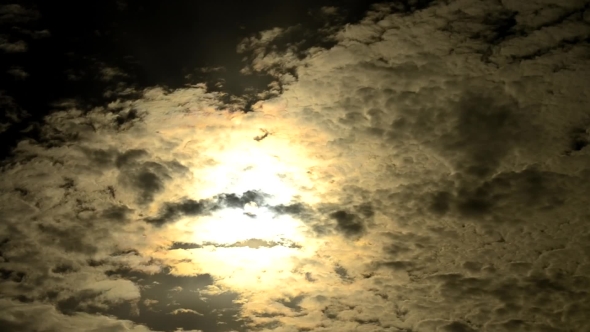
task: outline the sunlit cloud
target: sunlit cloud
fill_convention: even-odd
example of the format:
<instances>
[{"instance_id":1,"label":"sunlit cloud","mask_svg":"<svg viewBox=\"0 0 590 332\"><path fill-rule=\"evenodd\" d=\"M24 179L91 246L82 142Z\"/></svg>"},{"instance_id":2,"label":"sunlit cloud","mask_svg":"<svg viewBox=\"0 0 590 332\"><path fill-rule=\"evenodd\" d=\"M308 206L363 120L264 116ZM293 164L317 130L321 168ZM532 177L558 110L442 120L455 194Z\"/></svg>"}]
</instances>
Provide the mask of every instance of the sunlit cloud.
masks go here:
<instances>
[{"instance_id":1,"label":"sunlit cloud","mask_svg":"<svg viewBox=\"0 0 590 332\"><path fill-rule=\"evenodd\" d=\"M319 46L291 41L303 27L272 28L249 36L237 45L246 73L268 73L272 81L254 102L243 96L232 96L205 83L172 88L153 86L144 89L118 80L134 80L133 72L115 62L99 62L96 81L111 85L103 95L111 100L89 108L75 98L52 102L52 112L23 130L27 134L2 166L0 225L0 293L0 322L13 330L81 330L88 326L97 331L289 331L530 331L587 330L589 265L587 228L590 131L586 103L588 74L586 4L547 7L545 15L535 14L537 4L459 2L437 3L426 1L413 4L376 5L359 22L336 28L327 25L318 32ZM6 131L27 118L12 98L3 94L2 104L10 110L0 129ZM338 19L346 9L321 6L316 15ZM23 10L15 6L0 8L10 22ZM210 66L200 72L226 74L232 67ZM27 322L29 316L41 317L44 322ZM129 2L121 12L133 11Z\"/></svg>"}]
</instances>

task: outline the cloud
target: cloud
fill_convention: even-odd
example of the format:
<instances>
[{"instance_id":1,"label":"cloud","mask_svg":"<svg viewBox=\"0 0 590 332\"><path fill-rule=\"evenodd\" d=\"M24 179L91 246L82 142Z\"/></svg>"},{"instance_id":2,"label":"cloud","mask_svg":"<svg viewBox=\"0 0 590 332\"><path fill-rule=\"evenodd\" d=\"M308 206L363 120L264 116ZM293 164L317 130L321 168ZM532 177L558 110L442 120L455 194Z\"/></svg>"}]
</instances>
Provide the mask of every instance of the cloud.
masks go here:
<instances>
[{"instance_id":1,"label":"cloud","mask_svg":"<svg viewBox=\"0 0 590 332\"><path fill-rule=\"evenodd\" d=\"M0 133L1 133L7 130L15 124L21 122L30 116L28 112L24 110L15 102L14 98L8 95L4 92L0 90L0 106L2 109L2 115L0 118Z\"/></svg>"},{"instance_id":2,"label":"cloud","mask_svg":"<svg viewBox=\"0 0 590 332\"><path fill-rule=\"evenodd\" d=\"M26 42L22 40L20 40L13 42L9 41L6 37L2 36L0 36L0 50L1 48L4 52L11 53L17 53L26 52L28 48L28 46Z\"/></svg>"},{"instance_id":3,"label":"cloud","mask_svg":"<svg viewBox=\"0 0 590 332\"><path fill-rule=\"evenodd\" d=\"M37 10L33 9L28 9L18 4L10 4L6 5L0 5L0 24L13 24L24 23L36 20L40 18L40 14Z\"/></svg>"},{"instance_id":4,"label":"cloud","mask_svg":"<svg viewBox=\"0 0 590 332\"><path fill-rule=\"evenodd\" d=\"M78 313L71 315L65 315L57 311L54 306L46 304L41 304L31 305L5 299L1 299L0 302L2 309L2 314L0 314L0 326L5 331L42 330L79 330L84 329L88 331L102 331L106 330L120 332L127 331L142 332L151 330L143 326L132 323L134 322L118 320L105 316L100 316L83 313ZM21 317L36 317L36 319L29 319L25 320Z\"/></svg>"},{"instance_id":5,"label":"cloud","mask_svg":"<svg viewBox=\"0 0 590 332\"><path fill-rule=\"evenodd\" d=\"M347 236L352 237L361 235L364 231L364 226L357 215L350 213L340 210L342 211L337 211L330 214L330 217L337 222L336 228Z\"/></svg>"},{"instance_id":6,"label":"cloud","mask_svg":"<svg viewBox=\"0 0 590 332\"><path fill-rule=\"evenodd\" d=\"M334 44L324 48L296 42L280 46L281 38L305 30L273 29L245 39L237 49L249 56L248 69L274 74L280 82L279 96L257 103L251 112L235 112L220 93L207 92L203 84L170 91L160 88L145 89L137 99L119 100L89 111L66 103L37 126L36 137L20 142L13 157L3 164L1 250L2 323L7 330L63 329L85 326L115 330L167 329L312 331L333 330L479 331L586 330L590 265L588 261L588 123L586 102L588 73L585 13L588 7L581 1L547 7L540 2L483 3L469 0L449 3L422 2L375 6L362 20L322 37ZM22 316L39 315L44 322L25 321ZM257 142L262 128L273 134Z\"/></svg>"},{"instance_id":7,"label":"cloud","mask_svg":"<svg viewBox=\"0 0 590 332\"><path fill-rule=\"evenodd\" d=\"M22 80L26 79L29 75L28 73L21 68L19 67L14 67L10 69L7 72L14 77L14 78L18 80Z\"/></svg>"},{"instance_id":8,"label":"cloud","mask_svg":"<svg viewBox=\"0 0 590 332\"><path fill-rule=\"evenodd\" d=\"M105 65L102 65L100 69L100 79L104 81L110 81L116 78L124 77L128 76L125 73L118 68L114 67L109 67Z\"/></svg>"}]
</instances>

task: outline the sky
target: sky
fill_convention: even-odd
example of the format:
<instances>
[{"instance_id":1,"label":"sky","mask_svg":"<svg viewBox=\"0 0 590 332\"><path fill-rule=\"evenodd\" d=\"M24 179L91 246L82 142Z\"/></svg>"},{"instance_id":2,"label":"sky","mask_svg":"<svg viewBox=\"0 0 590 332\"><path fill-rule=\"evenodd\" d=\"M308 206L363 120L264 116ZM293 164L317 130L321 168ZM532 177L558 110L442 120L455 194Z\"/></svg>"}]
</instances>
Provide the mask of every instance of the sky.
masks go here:
<instances>
[{"instance_id":1,"label":"sky","mask_svg":"<svg viewBox=\"0 0 590 332\"><path fill-rule=\"evenodd\" d=\"M259 331L465 332L488 331L590 332L590 124L590 0L416 0L383 2L354 0L284 1L155 1L107 0L98 2L17 1L0 4L0 246L0 330L9 332L110 331L214 332Z\"/></svg>"}]
</instances>

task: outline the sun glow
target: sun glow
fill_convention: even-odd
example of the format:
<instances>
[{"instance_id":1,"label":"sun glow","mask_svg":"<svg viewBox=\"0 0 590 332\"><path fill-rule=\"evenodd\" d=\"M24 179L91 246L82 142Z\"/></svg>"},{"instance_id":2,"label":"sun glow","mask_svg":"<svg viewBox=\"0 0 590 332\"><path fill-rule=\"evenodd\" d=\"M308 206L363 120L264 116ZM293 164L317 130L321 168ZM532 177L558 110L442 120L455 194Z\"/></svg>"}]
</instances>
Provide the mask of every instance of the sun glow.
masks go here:
<instances>
[{"instance_id":1,"label":"sun glow","mask_svg":"<svg viewBox=\"0 0 590 332\"><path fill-rule=\"evenodd\" d=\"M257 208L255 212L246 212L254 209L227 208L214 212L212 215L186 221L184 226L188 229L192 229L193 235L193 242L203 244L214 243L219 246L236 246L245 241L254 239L271 243L298 243L305 241L304 232L304 226L302 222L290 216L282 215L277 215L267 208Z\"/></svg>"},{"instance_id":2,"label":"sun glow","mask_svg":"<svg viewBox=\"0 0 590 332\"><path fill-rule=\"evenodd\" d=\"M258 284L262 279L280 280L279 276L291 270L297 259L307 257L315 251L312 241L307 239L308 230L306 223L295 215L282 214L277 211L278 206L296 203L311 204L315 201L313 193L314 185L307 172L315 165L302 148L292 143L289 138L272 132L262 140L253 140L260 132L257 126L241 126L222 132L223 136L205 139L199 158L199 164L193 169L195 182L190 197L211 198L233 195L241 198L245 192L257 192L262 199L257 202L241 199L239 204L223 205L205 215L184 218L174 226L183 233L181 241L199 244L200 248L177 251L177 259L194 262L175 264L179 273L200 273L200 265L206 266L207 272L229 283L233 287ZM241 278L234 280L240 284L233 285L231 276L240 274ZM250 281L246 282L245 275Z\"/></svg>"},{"instance_id":3,"label":"sun glow","mask_svg":"<svg viewBox=\"0 0 590 332\"><path fill-rule=\"evenodd\" d=\"M206 165L199 165L199 173L195 177L199 182L195 184L196 194L201 197L210 197L224 193L240 194L249 191L258 191L267 195L267 203L272 205L287 204L295 198L308 200L313 199L310 194L314 185L309 177L308 170L315 166L313 162L301 147L294 144L286 137L273 133L261 141L255 141L252 137L258 133L258 129L252 128L248 130L236 130L228 132L226 136L218 138L220 142L207 148L204 154L208 158Z\"/></svg>"}]
</instances>

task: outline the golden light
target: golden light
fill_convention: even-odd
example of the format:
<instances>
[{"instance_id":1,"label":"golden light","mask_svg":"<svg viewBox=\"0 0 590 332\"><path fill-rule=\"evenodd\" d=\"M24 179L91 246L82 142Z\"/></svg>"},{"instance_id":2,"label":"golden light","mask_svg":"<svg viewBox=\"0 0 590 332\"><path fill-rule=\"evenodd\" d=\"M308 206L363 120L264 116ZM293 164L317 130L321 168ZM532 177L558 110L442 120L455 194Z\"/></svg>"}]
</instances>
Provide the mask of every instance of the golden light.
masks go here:
<instances>
[{"instance_id":1,"label":"golden light","mask_svg":"<svg viewBox=\"0 0 590 332\"><path fill-rule=\"evenodd\" d=\"M222 246L235 245L248 240L255 239L264 241L281 243L287 241L291 243L298 243L305 240L303 229L304 225L299 221L290 216L282 215L277 215L266 208L257 208L256 214L250 214L239 208L228 208L215 212L208 216L196 218L192 220L186 220L184 225L185 229L192 229L193 235L192 242L205 244L212 243Z\"/></svg>"},{"instance_id":2,"label":"golden light","mask_svg":"<svg viewBox=\"0 0 590 332\"><path fill-rule=\"evenodd\" d=\"M306 173L311 163L300 148L290 145L288 140L277 137L273 137L261 142L257 142L252 139L253 131L237 131L222 139L225 143L216 150L212 149L206 152L210 159L210 165L206 165L199 173L200 179L204 179L196 193L202 197L210 197L224 193L235 193L239 194L249 191L259 191L268 195L269 204L288 204L294 197L305 195L306 190L314 186Z\"/></svg>"},{"instance_id":3,"label":"golden light","mask_svg":"<svg viewBox=\"0 0 590 332\"><path fill-rule=\"evenodd\" d=\"M178 250L176 258L183 262L175 264L176 274L210 273L227 286L238 288L258 286L270 287L288 276L297 260L313 255L316 249L314 242L308 239L309 230L306 223L295 216L277 213L274 207L296 203L312 204L316 202L314 185L309 172L315 165L315 161L308 155L303 147L293 143L287 135L271 127L262 131L261 127L269 124L252 121L235 125L229 129L216 131L216 135L201 139L198 159L200 164L193 168L193 183L189 196L199 198L212 198L228 195L242 196L245 192L258 192L262 197L262 202L241 201L241 206L222 206L205 215L184 218L174 226L183 236L177 241L200 244L201 248ZM254 139L262 133L269 133L262 140ZM239 279L232 279L236 275L240 275Z\"/></svg>"}]
</instances>

